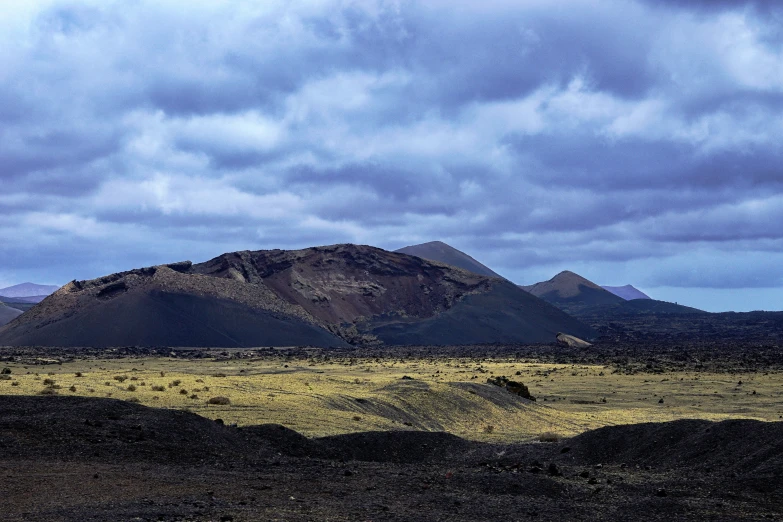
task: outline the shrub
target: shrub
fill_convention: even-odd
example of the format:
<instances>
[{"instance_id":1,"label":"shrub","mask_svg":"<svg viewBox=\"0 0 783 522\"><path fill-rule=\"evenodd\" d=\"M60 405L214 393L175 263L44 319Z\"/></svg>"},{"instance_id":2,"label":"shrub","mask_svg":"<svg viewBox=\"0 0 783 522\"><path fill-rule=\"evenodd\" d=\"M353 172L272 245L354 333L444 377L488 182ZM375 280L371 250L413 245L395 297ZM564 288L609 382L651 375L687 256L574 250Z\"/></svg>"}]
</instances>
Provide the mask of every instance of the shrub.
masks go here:
<instances>
[{"instance_id":1,"label":"shrub","mask_svg":"<svg viewBox=\"0 0 783 522\"><path fill-rule=\"evenodd\" d=\"M113 379L120 382L120 383L124 382L127 378L127 376L119 375L115 376L114 375Z\"/></svg>"},{"instance_id":2,"label":"shrub","mask_svg":"<svg viewBox=\"0 0 783 522\"><path fill-rule=\"evenodd\" d=\"M57 391L55 389L51 388L44 388L46 389L40 391L39 394L42 395L56 395L57 393Z\"/></svg>"},{"instance_id":3,"label":"shrub","mask_svg":"<svg viewBox=\"0 0 783 522\"><path fill-rule=\"evenodd\" d=\"M152 391L157 391L162 392L166 390L166 389L164 386L160 385L153 385L151 388Z\"/></svg>"},{"instance_id":4,"label":"shrub","mask_svg":"<svg viewBox=\"0 0 783 522\"><path fill-rule=\"evenodd\" d=\"M76 392L77 389L76 389L75 385L73 385L68 389L72 392Z\"/></svg>"},{"instance_id":5,"label":"shrub","mask_svg":"<svg viewBox=\"0 0 783 522\"><path fill-rule=\"evenodd\" d=\"M181 384L181 380L175 380L168 384L169 388L180 386L179 385Z\"/></svg>"},{"instance_id":6,"label":"shrub","mask_svg":"<svg viewBox=\"0 0 783 522\"><path fill-rule=\"evenodd\" d=\"M210 398L207 402L208 404L217 405L229 405L231 402L229 398L228 397L220 396Z\"/></svg>"},{"instance_id":7,"label":"shrub","mask_svg":"<svg viewBox=\"0 0 783 522\"><path fill-rule=\"evenodd\" d=\"M54 386L55 382L54 380L50 378L47 378L43 380L43 384L47 386Z\"/></svg>"},{"instance_id":8,"label":"shrub","mask_svg":"<svg viewBox=\"0 0 783 522\"><path fill-rule=\"evenodd\" d=\"M184 389L180 389L180 394L187 395L188 393L188 391Z\"/></svg>"},{"instance_id":9,"label":"shrub","mask_svg":"<svg viewBox=\"0 0 783 522\"><path fill-rule=\"evenodd\" d=\"M81 377L83 376L82 372L75 372L75 377Z\"/></svg>"},{"instance_id":10,"label":"shrub","mask_svg":"<svg viewBox=\"0 0 783 522\"><path fill-rule=\"evenodd\" d=\"M6 374L0 374L0 380L11 380L11 376Z\"/></svg>"},{"instance_id":11,"label":"shrub","mask_svg":"<svg viewBox=\"0 0 783 522\"><path fill-rule=\"evenodd\" d=\"M135 392L137 389L138 388L134 385L132 384L127 387L127 391L131 392Z\"/></svg>"},{"instance_id":12,"label":"shrub","mask_svg":"<svg viewBox=\"0 0 783 522\"><path fill-rule=\"evenodd\" d=\"M195 393L190 396L190 399L194 399L194 400L199 398L197 394L196 395Z\"/></svg>"},{"instance_id":13,"label":"shrub","mask_svg":"<svg viewBox=\"0 0 783 522\"><path fill-rule=\"evenodd\" d=\"M543 432L539 437L539 442L554 443L559 442L560 438L561 437L557 434L553 432Z\"/></svg>"},{"instance_id":14,"label":"shrub","mask_svg":"<svg viewBox=\"0 0 783 522\"><path fill-rule=\"evenodd\" d=\"M17 381L15 381L11 383L11 386L18 386L21 384Z\"/></svg>"},{"instance_id":15,"label":"shrub","mask_svg":"<svg viewBox=\"0 0 783 522\"><path fill-rule=\"evenodd\" d=\"M4 367L1 371L0 369L0 374L5 375L10 375L12 372L10 368L6 367Z\"/></svg>"},{"instance_id":16,"label":"shrub","mask_svg":"<svg viewBox=\"0 0 783 522\"><path fill-rule=\"evenodd\" d=\"M492 425L486 425L483 429L484 433L490 434L494 432L495 427Z\"/></svg>"}]
</instances>

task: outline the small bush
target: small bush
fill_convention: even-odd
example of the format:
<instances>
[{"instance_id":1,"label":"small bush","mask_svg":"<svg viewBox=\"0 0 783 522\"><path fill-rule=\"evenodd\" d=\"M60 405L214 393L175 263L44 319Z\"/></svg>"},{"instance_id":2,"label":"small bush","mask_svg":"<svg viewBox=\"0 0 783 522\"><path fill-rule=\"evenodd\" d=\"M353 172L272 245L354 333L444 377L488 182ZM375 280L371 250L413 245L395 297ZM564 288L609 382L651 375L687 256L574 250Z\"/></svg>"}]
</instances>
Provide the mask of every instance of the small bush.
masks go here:
<instances>
[{"instance_id":1,"label":"small bush","mask_svg":"<svg viewBox=\"0 0 783 522\"><path fill-rule=\"evenodd\" d=\"M125 389L130 392L134 392L138 389L137 388L135 385L131 384Z\"/></svg>"},{"instance_id":2,"label":"small bush","mask_svg":"<svg viewBox=\"0 0 783 522\"><path fill-rule=\"evenodd\" d=\"M46 389L40 391L39 394L42 395L56 395L57 393L57 391L55 389L51 388L44 388Z\"/></svg>"},{"instance_id":3,"label":"small bush","mask_svg":"<svg viewBox=\"0 0 783 522\"><path fill-rule=\"evenodd\" d=\"M83 376L82 372L75 372L75 377L81 377Z\"/></svg>"},{"instance_id":4,"label":"small bush","mask_svg":"<svg viewBox=\"0 0 783 522\"><path fill-rule=\"evenodd\" d=\"M169 388L180 386L179 385L181 384L181 380L175 380L168 384Z\"/></svg>"},{"instance_id":5,"label":"small bush","mask_svg":"<svg viewBox=\"0 0 783 522\"><path fill-rule=\"evenodd\" d=\"M228 397L220 396L216 396L218 397L213 397L208 400L207 402L208 404L217 405L229 405L231 402L229 398Z\"/></svg>"},{"instance_id":6,"label":"small bush","mask_svg":"<svg viewBox=\"0 0 783 522\"><path fill-rule=\"evenodd\" d=\"M135 376L131 377L130 376L130 380L132 381L136 381L139 379Z\"/></svg>"},{"instance_id":7,"label":"small bush","mask_svg":"<svg viewBox=\"0 0 783 522\"><path fill-rule=\"evenodd\" d=\"M357 416L353 416L352 419L354 421L361 421L361 416L355 415Z\"/></svg>"},{"instance_id":8,"label":"small bush","mask_svg":"<svg viewBox=\"0 0 783 522\"><path fill-rule=\"evenodd\" d=\"M4 367L1 371L0 369L0 374L5 375L10 375L12 372L10 368L6 367Z\"/></svg>"},{"instance_id":9,"label":"small bush","mask_svg":"<svg viewBox=\"0 0 783 522\"><path fill-rule=\"evenodd\" d=\"M127 380L127 376L119 375L115 376L114 375L113 379L121 383Z\"/></svg>"},{"instance_id":10,"label":"small bush","mask_svg":"<svg viewBox=\"0 0 783 522\"><path fill-rule=\"evenodd\" d=\"M68 389L72 392L76 392L77 390L75 386L76 385L73 385Z\"/></svg>"},{"instance_id":11,"label":"small bush","mask_svg":"<svg viewBox=\"0 0 783 522\"><path fill-rule=\"evenodd\" d=\"M47 386L54 386L55 382L54 380L50 378L47 378L43 380L43 384Z\"/></svg>"},{"instance_id":12,"label":"small bush","mask_svg":"<svg viewBox=\"0 0 783 522\"><path fill-rule=\"evenodd\" d=\"M5 374L0 374L0 380L10 380L13 378L9 375Z\"/></svg>"},{"instance_id":13,"label":"small bush","mask_svg":"<svg viewBox=\"0 0 783 522\"><path fill-rule=\"evenodd\" d=\"M184 389L180 389L180 394L187 395L188 393L188 391Z\"/></svg>"},{"instance_id":14,"label":"small bush","mask_svg":"<svg viewBox=\"0 0 783 522\"><path fill-rule=\"evenodd\" d=\"M486 425L483 429L484 433L489 434L493 433L495 429L496 428L492 425Z\"/></svg>"},{"instance_id":15,"label":"small bush","mask_svg":"<svg viewBox=\"0 0 783 522\"><path fill-rule=\"evenodd\" d=\"M195 400L199 398L197 394L196 395L195 393L190 396L190 399L194 399Z\"/></svg>"},{"instance_id":16,"label":"small bush","mask_svg":"<svg viewBox=\"0 0 783 522\"><path fill-rule=\"evenodd\" d=\"M543 432L539 437L539 442L554 443L559 442L561 437L557 434L553 432Z\"/></svg>"},{"instance_id":17,"label":"small bush","mask_svg":"<svg viewBox=\"0 0 783 522\"><path fill-rule=\"evenodd\" d=\"M11 386L18 386L21 384L17 381L15 381L11 383Z\"/></svg>"},{"instance_id":18,"label":"small bush","mask_svg":"<svg viewBox=\"0 0 783 522\"><path fill-rule=\"evenodd\" d=\"M151 388L152 391L156 391L161 392L165 391L166 389L164 386L160 385L153 385Z\"/></svg>"}]
</instances>

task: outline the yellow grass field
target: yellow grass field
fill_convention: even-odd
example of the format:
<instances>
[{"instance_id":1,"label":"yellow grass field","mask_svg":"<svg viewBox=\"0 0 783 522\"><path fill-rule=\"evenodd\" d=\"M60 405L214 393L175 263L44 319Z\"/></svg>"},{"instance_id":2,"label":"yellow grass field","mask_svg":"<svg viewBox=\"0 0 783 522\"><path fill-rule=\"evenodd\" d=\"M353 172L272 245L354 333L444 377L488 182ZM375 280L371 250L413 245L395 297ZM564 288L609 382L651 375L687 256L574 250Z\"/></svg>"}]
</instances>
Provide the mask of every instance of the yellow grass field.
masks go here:
<instances>
[{"instance_id":1,"label":"yellow grass field","mask_svg":"<svg viewBox=\"0 0 783 522\"><path fill-rule=\"evenodd\" d=\"M242 425L280 423L311 437L369 430L410 429L443 430L474 440L513 442L534 440L547 431L565 438L599 426L691 418L711 419L746 418L775 422L783 416L783 372L729 373L678 372L625 375L603 366L543 364L499 359L332 359L291 360L270 358L232 360L155 358L95 359L45 365L4 364L12 373L0 376L0 395L22 395L50 393L131 400L153 407L185 409L209 418ZM501 375L525 383L538 401L532 404L486 382L488 377ZM228 397L229 405L207 404L212 397Z\"/></svg>"}]
</instances>

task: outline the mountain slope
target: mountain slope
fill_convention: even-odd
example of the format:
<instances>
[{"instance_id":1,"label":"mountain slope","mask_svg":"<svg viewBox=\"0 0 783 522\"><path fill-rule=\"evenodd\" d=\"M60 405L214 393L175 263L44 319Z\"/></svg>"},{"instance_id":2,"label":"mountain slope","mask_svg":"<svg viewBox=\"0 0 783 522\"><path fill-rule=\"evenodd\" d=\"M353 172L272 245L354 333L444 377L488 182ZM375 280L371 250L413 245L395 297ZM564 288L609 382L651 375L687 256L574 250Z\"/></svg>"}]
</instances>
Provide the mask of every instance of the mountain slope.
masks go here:
<instances>
[{"instance_id":1,"label":"mountain slope","mask_svg":"<svg viewBox=\"0 0 783 522\"><path fill-rule=\"evenodd\" d=\"M439 262L467 270L473 273L490 277L503 277L498 274L476 260L472 257L440 241L433 241L431 242L409 246L394 251L396 252L416 256L425 259Z\"/></svg>"},{"instance_id":2,"label":"mountain slope","mask_svg":"<svg viewBox=\"0 0 783 522\"><path fill-rule=\"evenodd\" d=\"M11 307L6 306L5 304L0 302L0 327L10 322L17 317L22 314L22 311Z\"/></svg>"},{"instance_id":3,"label":"mountain slope","mask_svg":"<svg viewBox=\"0 0 783 522\"><path fill-rule=\"evenodd\" d=\"M645 299L651 299L648 295L642 292L629 284L630 285L618 286L606 286L602 285L602 288L626 300Z\"/></svg>"},{"instance_id":4,"label":"mountain slope","mask_svg":"<svg viewBox=\"0 0 783 522\"><path fill-rule=\"evenodd\" d=\"M0 296L11 298L38 296L43 296L50 295L60 287L51 285L42 285L31 283L24 283L0 289Z\"/></svg>"},{"instance_id":5,"label":"mountain slope","mask_svg":"<svg viewBox=\"0 0 783 522\"><path fill-rule=\"evenodd\" d=\"M185 262L124 272L91 281L69 283L7 327L0 329L0 344L64 346L276 346L297 345L338 346L347 343L455 344L505 342L551 342L557 332L563 331L584 338L593 336L593 330L556 308L501 279L485 277L415 257L366 246L336 245L291 251L276 250L228 253L198 265Z\"/></svg>"}]
</instances>

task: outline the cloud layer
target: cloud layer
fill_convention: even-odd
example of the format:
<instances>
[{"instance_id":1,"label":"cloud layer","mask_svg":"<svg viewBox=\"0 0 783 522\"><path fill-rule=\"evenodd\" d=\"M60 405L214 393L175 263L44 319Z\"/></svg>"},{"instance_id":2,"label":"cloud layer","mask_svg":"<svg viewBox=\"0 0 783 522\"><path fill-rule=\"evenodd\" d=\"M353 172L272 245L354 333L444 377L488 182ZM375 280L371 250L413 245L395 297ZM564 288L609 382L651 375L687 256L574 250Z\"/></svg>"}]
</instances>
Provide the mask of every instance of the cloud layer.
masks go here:
<instances>
[{"instance_id":1,"label":"cloud layer","mask_svg":"<svg viewBox=\"0 0 783 522\"><path fill-rule=\"evenodd\" d=\"M783 11L773 2L630 1L494 2L321 1L302 3L278 2L73 1L48 0L0 6L0 284L28 279L59 283L128 268L182 259L203 260L228 250L299 247L348 241L393 248L437 238L465 250L518 283L532 283L569 268L603 284L633 284L688 304L688 295L718 289L759 289L759 303L733 304L729 292L716 290L713 309L783 308L783 57Z\"/></svg>"}]
</instances>

